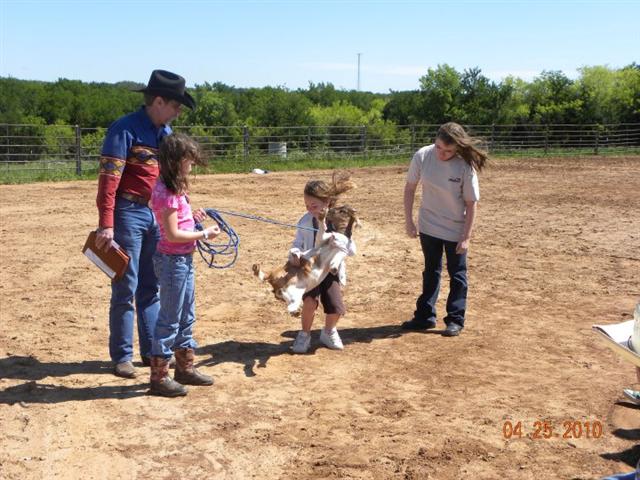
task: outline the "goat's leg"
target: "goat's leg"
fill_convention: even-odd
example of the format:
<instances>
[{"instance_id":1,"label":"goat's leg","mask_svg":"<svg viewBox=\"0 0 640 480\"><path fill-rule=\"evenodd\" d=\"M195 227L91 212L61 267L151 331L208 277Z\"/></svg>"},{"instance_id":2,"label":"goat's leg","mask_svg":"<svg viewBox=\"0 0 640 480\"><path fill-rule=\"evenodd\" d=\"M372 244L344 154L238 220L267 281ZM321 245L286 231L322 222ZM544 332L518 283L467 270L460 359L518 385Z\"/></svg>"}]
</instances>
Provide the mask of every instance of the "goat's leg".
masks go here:
<instances>
[{"instance_id":1,"label":"goat's leg","mask_svg":"<svg viewBox=\"0 0 640 480\"><path fill-rule=\"evenodd\" d=\"M261 269L259 264L254 264L252 267L253 272L255 276L257 276L259 280L264 282L266 278L266 276L262 270Z\"/></svg>"}]
</instances>

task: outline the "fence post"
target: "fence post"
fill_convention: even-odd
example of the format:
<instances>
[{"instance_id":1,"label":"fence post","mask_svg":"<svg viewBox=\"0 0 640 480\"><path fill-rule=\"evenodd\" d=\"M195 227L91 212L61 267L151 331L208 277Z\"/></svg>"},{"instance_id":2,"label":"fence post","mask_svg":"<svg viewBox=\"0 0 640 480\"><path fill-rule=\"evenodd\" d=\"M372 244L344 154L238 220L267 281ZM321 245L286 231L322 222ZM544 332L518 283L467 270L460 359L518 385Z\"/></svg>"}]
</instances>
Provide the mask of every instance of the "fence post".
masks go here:
<instances>
[{"instance_id":1,"label":"fence post","mask_svg":"<svg viewBox=\"0 0 640 480\"><path fill-rule=\"evenodd\" d=\"M75 125L75 146L76 168L76 175L81 177L82 172L82 168L81 145L81 130L79 125Z\"/></svg>"},{"instance_id":2,"label":"fence post","mask_svg":"<svg viewBox=\"0 0 640 480\"><path fill-rule=\"evenodd\" d=\"M311 128L309 125L307 132L307 153L310 153L311 151Z\"/></svg>"},{"instance_id":3,"label":"fence post","mask_svg":"<svg viewBox=\"0 0 640 480\"><path fill-rule=\"evenodd\" d=\"M243 126L243 159L246 165L247 161L248 163L249 145L249 130L247 126L245 126L247 125Z\"/></svg>"},{"instance_id":4,"label":"fence post","mask_svg":"<svg viewBox=\"0 0 640 480\"><path fill-rule=\"evenodd\" d=\"M596 125L595 145L594 148L594 155L598 155L599 153L599 146L600 128L600 124Z\"/></svg>"},{"instance_id":5,"label":"fence post","mask_svg":"<svg viewBox=\"0 0 640 480\"><path fill-rule=\"evenodd\" d=\"M549 129L548 125L545 125L544 147L544 154L546 155L548 154L549 142Z\"/></svg>"},{"instance_id":6,"label":"fence post","mask_svg":"<svg viewBox=\"0 0 640 480\"><path fill-rule=\"evenodd\" d=\"M362 125L360 129L361 131L361 149L362 153L366 153L367 143L367 135L366 126Z\"/></svg>"},{"instance_id":7,"label":"fence post","mask_svg":"<svg viewBox=\"0 0 640 480\"><path fill-rule=\"evenodd\" d=\"M489 147L489 151L493 151L494 147L495 137L495 124L492 123L491 128L491 134Z\"/></svg>"},{"instance_id":8,"label":"fence post","mask_svg":"<svg viewBox=\"0 0 640 480\"><path fill-rule=\"evenodd\" d=\"M415 151L416 147L416 136L415 125L410 125L411 139L411 150L412 152Z\"/></svg>"}]
</instances>

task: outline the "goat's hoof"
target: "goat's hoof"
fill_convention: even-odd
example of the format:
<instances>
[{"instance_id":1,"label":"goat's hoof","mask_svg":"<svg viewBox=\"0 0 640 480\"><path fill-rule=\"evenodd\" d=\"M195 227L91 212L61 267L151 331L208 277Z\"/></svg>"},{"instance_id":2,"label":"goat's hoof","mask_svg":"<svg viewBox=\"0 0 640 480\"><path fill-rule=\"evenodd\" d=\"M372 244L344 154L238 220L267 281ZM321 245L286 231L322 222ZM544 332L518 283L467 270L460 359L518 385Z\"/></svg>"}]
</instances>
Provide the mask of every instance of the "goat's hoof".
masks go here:
<instances>
[{"instance_id":1,"label":"goat's hoof","mask_svg":"<svg viewBox=\"0 0 640 480\"><path fill-rule=\"evenodd\" d=\"M254 275L258 276L260 272L260 265L258 264L253 264L252 268Z\"/></svg>"}]
</instances>

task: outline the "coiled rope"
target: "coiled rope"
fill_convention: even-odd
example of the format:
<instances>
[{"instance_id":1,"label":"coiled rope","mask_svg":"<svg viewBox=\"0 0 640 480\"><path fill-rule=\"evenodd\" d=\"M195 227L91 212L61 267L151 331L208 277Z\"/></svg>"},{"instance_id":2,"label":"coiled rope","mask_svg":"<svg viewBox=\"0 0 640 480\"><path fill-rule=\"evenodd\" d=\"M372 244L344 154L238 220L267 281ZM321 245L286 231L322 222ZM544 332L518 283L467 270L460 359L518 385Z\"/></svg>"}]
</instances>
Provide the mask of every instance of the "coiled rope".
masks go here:
<instances>
[{"instance_id":1,"label":"coiled rope","mask_svg":"<svg viewBox=\"0 0 640 480\"><path fill-rule=\"evenodd\" d=\"M236 261L239 253L238 249L240 241L239 237L230 225L226 223L219 213L213 209L205 209L206 214L216 222L222 232L214 239L218 241L226 235L227 239L227 243L219 242L214 243L203 239L196 241L196 245L201 257L210 268L219 268L217 269L230 268ZM196 223L195 228L199 231L205 230L202 224ZM216 258L221 256L228 260L221 262Z\"/></svg>"},{"instance_id":2,"label":"coiled rope","mask_svg":"<svg viewBox=\"0 0 640 480\"><path fill-rule=\"evenodd\" d=\"M220 269L232 267L238 258L240 240L238 235L228 223L222 218L221 214L230 215L273 224L288 227L313 231L317 231L316 228L300 226L277 221L258 216L234 212L212 209L205 209L206 214L218 224L221 232L216 238L218 241L226 235L227 242L213 243L202 239L196 241L196 245L201 257L210 268L216 268ZM229 259L225 263L220 263L216 260L216 256L221 256ZM201 231L205 228L200 223L196 223L195 227L197 231Z\"/></svg>"}]
</instances>

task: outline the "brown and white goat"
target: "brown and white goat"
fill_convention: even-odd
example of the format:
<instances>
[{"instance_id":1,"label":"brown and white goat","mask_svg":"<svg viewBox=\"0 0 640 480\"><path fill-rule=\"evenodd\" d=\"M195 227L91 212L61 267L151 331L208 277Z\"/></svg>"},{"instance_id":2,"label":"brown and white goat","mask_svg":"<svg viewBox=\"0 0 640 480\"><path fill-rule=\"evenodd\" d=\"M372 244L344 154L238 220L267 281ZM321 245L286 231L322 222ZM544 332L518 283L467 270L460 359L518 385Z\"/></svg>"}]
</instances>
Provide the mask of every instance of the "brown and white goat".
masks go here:
<instances>
[{"instance_id":1,"label":"brown and white goat","mask_svg":"<svg viewBox=\"0 0 640 480\"><path fill-rule=\"evenodd\" d=\"M261 270L259 264L253 264L253 272L262 281L266 281L271 284L275 297L287 303L287 310L292 314L298 313L302 306L302 298L304 293L318 286L324 279L329 272L337 273L340 266L348 254L348 246L354 225L360 225L355 210L349 206L346 205L329 209L326 215L327 224L331 224L334 231L330 232L325 232L325 223L321 217L316 235L316 246L300 257L300 265L296 266L288 261L284 266L277 268L266 274Z\"/></svg>"}]
</instances>

